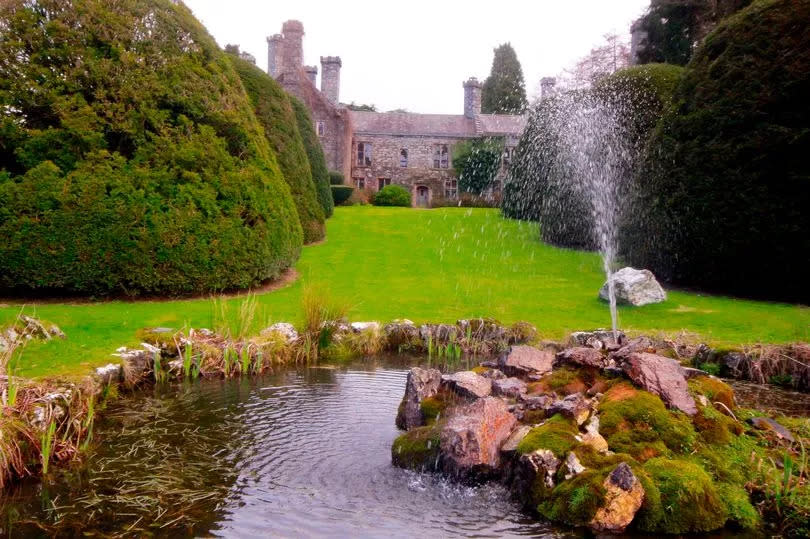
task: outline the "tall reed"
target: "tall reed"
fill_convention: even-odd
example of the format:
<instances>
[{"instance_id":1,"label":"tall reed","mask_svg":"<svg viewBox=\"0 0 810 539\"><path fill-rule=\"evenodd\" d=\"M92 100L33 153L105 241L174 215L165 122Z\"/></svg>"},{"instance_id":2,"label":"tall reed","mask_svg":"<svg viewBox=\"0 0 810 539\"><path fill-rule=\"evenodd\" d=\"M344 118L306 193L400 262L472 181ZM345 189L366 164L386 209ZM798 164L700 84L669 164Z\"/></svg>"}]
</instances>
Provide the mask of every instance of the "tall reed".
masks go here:
<instances>
[{"instance_id":1,"label":"tall reed","mask_svg":"<svg viewBox=\"0 0 810 539\"><path fill-rule=\"evenodd\" d=\"M335 333L339 326L340 322L344 320L349 309L348 304L335 299L323 287L307 285L303 290L301 299L302 315L301 332L302 337L303 351L306 360L318 360L319 352L330 344Z\"/></svg>"},{"instance_id":2,"label":"tall reed","mask_svg":"<svg viewBox=\"0 0 810 539\"><path fill-rule=\"evenodd\" d=\"M47 475L52 452L54 445L54 439L56 428L56 422L52 419L49 424L48 427L41 437L41 454L42 474Z\"/></svg>"}]
</instances>

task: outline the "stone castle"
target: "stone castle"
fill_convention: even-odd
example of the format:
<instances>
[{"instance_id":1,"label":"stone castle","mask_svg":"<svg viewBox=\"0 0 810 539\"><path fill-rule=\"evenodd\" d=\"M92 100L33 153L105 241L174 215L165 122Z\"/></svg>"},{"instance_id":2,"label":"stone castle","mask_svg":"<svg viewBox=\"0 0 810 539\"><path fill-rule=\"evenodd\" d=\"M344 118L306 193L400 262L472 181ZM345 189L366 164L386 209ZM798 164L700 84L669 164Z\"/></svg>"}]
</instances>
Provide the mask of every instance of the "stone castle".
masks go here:
<instances>
[{"instance_id":1,"label":"stone castle","mask_svg":"<svg viewBox=\"0 0 810 539\"><path fill-rule=\"evenodd\" d=\"M291 19L282 24L282 33L268 37L268 72L290 93L304 102L310 111L330 169L343 173L346 183L358 188L376 191L389 184L401 185L411 192L413 206L428 207L436 198L453 199L458 198L458 184L452 168L453 146L461 141L487 136L503 137L506 141L502 169L494 183L492 192L500 191L501 178L526 123L526 116L481 114L482 84L474 77L464 82L463 114L421 114L405 112L372 112L351 110L339 100L341 60L338 56L321 56L320 90L317 86L318 66L303 66L303 23Z\"/></svg>"}]
</instances>

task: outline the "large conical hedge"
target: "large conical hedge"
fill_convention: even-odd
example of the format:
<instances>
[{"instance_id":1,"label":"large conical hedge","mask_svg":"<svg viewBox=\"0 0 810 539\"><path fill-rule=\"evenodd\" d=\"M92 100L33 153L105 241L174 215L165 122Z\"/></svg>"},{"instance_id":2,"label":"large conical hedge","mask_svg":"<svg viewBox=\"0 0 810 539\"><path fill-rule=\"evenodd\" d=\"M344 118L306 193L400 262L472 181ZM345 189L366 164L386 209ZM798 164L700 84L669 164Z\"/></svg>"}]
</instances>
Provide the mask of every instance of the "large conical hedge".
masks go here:
<instances>
[{"instance_id":1,"label":"large conical hedge","mask_svg":"<svg viewBox=\"0 0 810 539\"><path fill-rule=\"evenodd\" d=\"M127 293L179 294L250 286L276 276L293 264L300 252L302 233L295 205L231 62L182 3L165 0L119 0L113 3L88 0L10 0L0 6L0 235L0 288L17 291L42 290L90 294Z\"/></svg>"},{"instance_id":2,"label":"large conical hedge","mask_svg":"<svg viewBox=\"0 0 810 539\"><path fill-rule=\"evenodd\" d=\"M697 49L676 92L673 110L662 120L651 143L637 208L645 211L643 237L649 240L630 250L631 263L648 267L665 279L682 285L747 296L810 302L810 153L810 0L759 0L723 22Z\"/></svg>"},{"instance_id":3,"label":"large conical hedge","mask_svg":"<svg viewBox=\"0 0 810 539\"><path fill-rule=\"evenodd\" d=\"M231 59L235 66L254 108L255 115L264 129L265 136L276 154L279 166L294 198L304 234L304 242L309 243L321 240L324 236L324 210L320 205L305 147L298 126L297 119L288 95L278 83L252 63L232 54Z\"/></svg>"},{"instance_id":4,"label":"large conical hedge","mask_svg":"<svg viewBox=\"0 0 810 539\"><path fill-rule=\"evenodd\" d=\"M300 131L310 164L312 176L317 192L319 201L327 218L333 214L334 208L334 203L330 186L330 177L322 147L314 128L313 121L306 106L299 100L291 95L291 99Z\"/></svg>"}]
</instances>

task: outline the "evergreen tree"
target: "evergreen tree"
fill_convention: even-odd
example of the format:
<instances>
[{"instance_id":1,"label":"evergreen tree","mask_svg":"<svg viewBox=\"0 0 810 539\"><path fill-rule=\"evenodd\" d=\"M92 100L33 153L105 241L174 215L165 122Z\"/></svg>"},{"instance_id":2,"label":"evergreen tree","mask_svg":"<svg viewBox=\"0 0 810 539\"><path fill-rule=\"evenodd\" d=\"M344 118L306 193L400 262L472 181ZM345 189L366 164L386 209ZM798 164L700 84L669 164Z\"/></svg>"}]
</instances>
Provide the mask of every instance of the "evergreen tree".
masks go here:
<instances>
[{"instance_id":1,"label":"evergreen tree","mask_svg":"<svg viewBox=\"0 0 810 539\"><path fill-rule=\"evenodd\" d=\"M494 57L490 75L484 83L482 93L482 112L489 114L520 114L524 112L527 106L527 102L524 79L521 66L514 50L508 42L494 49Z\"/></svg>"}]
</instances>

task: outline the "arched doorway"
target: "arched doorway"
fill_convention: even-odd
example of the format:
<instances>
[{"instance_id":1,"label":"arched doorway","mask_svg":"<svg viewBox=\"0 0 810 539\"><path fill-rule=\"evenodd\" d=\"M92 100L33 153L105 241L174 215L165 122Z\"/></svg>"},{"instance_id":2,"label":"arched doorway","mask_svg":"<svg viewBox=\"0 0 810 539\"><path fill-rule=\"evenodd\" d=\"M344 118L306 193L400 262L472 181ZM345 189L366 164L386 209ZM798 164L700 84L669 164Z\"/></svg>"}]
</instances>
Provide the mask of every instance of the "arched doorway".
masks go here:
<instances>
[{"instance_id":1,"label":"arched doorway","mask_svg":"<svg viewBox=\"0 0 810 539\"><path fill-rule=\"evenodd\" d=\"M429 207L430 203L430 187L423 185L416 186L415 195L414 205L417 207Z\"/></svg>"}]
</instances>

